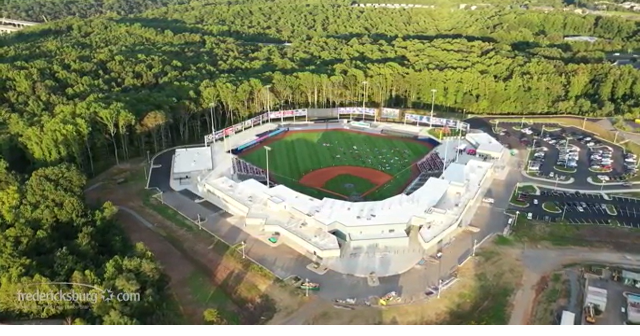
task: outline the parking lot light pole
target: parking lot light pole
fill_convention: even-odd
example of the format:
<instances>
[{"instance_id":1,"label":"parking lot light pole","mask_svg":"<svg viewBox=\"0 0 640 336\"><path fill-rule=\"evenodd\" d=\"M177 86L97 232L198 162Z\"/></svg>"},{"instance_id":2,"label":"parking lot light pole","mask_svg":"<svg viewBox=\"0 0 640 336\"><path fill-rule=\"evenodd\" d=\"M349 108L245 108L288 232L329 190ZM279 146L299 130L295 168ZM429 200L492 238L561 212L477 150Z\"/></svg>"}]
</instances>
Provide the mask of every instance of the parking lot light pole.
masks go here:
<instances>
[{"instance_id":1,"label":"parking lot light pole","mask_svg":"<svg viewBox=\"0 0 640 336\"><path fill-rule=\"evenodd\" d=\"M605 181L601 180L601 187L600 191L602 191L605 184Z\"/></svg>"},{"instance_id":2,"label":"parking lot light pole","mask_svg":"<svg viewBox=\"0 0 640 336\"><path fill-rule=\"evenodd\" d=\"M566 210L566 205L564 205L562 214L561 221L564 221Z\"/></svg>"},{"instance_id":3,"label":"parking lot light pole","mask_svg":"<svg viewBox=\"0 0 640 336\"><path fill-rule=\"evenodd\" d=\"M305 290L305 296L308 297L309 295L309 279L305 279L305 285L306 283Z\"/></svg>"},{"instance_id":4,"label":"parking lot light pole","mask_svg":"<svg viewBox=\"0 0 640 336\"><path fill-rule=\"evenodd\" d=\"M614 140L614 144L618 143L617 142L618 133L620 132L616 131L615 133Z\"/></svg>"},{"instance_id":5,"label":"parking lot light pole","mask_svg":"<svg viewBox=\"0 0 640 336\"><path fill-rule=\"evenodd\" d=\"M582 129L585 129L587 120L587 117L585 117L583 121L583 124Z\"/></svg>"},{"instance_id":6,"label":"parking lot light pole","mask_svg":"<svg viewBox=\"0 0 640 336\"><path fill-rule=\"evenodd\" d=\"M558 181L558 177L556 174L555 180L555 184L554 188L557 188Z\"/></svg>"},{"instance_id":7,"label":"parking lot light pole","mask_svg":"<svg viewBox=\"0 0 640 336\"><path fill-rule=\"evenodd\" d=\"M269 153L271 150L272 149L268 146L264 146L265 150L266 158L266 177L267 187L271 186L270 185L269 168Z\"/></svg>"},{"instance_id":8,"label":"parking lot light pole","mask_svg":"<svg viewBox=\"0 0 640 336\"><path fill-rule=\"evenodd\" d=\"M440 296L442 283L442 281L440 278L438 282L438 288L437 297L439 300Z\"/></svg>"},{"instance_id":9,"label":"parking lot light pole","mask_svg":"<svg viewBox=\"0 0 640 336\"><path fill-rule=\"evenodd\" d=\"M518 217L520 213L519 211L516 211L516 214L515 219L513 225L515 227L517 223Z\"/></svg>"},{"instance_id":10,"label":"parking lot light pole","mask_svg":"<svg viewBox=\"0 0 640 336\"><path fill-rule=\"evenodd\" d=\"M245 250L245 246L246 244L243 240L241 243L242 255L242 259L245 259L246 257Z\"/></svg>"}]
</instances>

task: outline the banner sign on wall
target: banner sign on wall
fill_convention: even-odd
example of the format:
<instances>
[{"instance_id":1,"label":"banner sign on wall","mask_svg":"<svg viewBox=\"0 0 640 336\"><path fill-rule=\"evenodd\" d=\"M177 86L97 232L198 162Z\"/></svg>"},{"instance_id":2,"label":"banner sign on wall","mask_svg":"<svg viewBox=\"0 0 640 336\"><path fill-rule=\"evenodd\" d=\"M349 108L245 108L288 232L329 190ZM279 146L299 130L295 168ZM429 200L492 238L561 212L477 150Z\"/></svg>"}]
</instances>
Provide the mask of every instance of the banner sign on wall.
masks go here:
<instances>
[{"instance_id":1,"label":"banner sign on wall","mask_svg":"<svg viewBox=\"0 0 640 336\"><path fill-rule=\"evenodd\" d=\"M308 109L297 109L293 110L276 111L263 114L222 130L216 131L215 135L209 134L205 136L205 142L208 143L213 142L215 136L215 141L219 140L227 136L242 132L243 130L269 121L269 116L273 119L300 117L307 117Z\"/></svg>"},{"instance_id":2,"label":"banner sign on wall","mask_svg":"<svg viewBox=\"0 0 640 336\"><path fill-rule=\"evenodd\" d=\"M372 108L368 108L356 107L345 107L341 108L336 109L339 115L343 115L348 114L348 115L355 114L363 114L371 116L375 116L376 112L376 109Z\"/></svg>"},{"instance_id":3,"label":"banner sign on wall","mask_svg":"<svg viewBox=\"0 0 640 336\"><path fill-rule=\"evenodd\" d=\"M399 109L387 108L382 108L381 113L381 118L396 119L398 119L400 115L400 111Z\"/></svg>"},{"instance_id":4,"label":"banner sign on wall","mask_svg":"<svg viewBox=\"0 0 640 336\"><path fill-rule=\"evenodd\" d=\"M432 121L430 116L419 115L415 114L405 114L405 121L410 122L426 124L432 124L433 126L440 127L446 126L450 128L456 128L460 127L460 129L468 129L469 124L461 121L450 119L438 118L434 117Z\"/></svg>"},{"instance_id":5,"label":"banner sign on wall","mask_svg":"<svg viewBox=\"0 0 640 336\"><path fill-rule=\"evenodd\" d=\"M242 132L243 128L243 123L238 123L240 124L237 124L233 126L234 130L234 133L238 133Z\"/></svg>"},{"instance_id":6,"label":"banner sign on wall","mask_svg":"<svg viewBox=\"0 0 640 336\"><path fill-rule=\"evenodd\" d=\"M235 134L235 130L233 126L231 127L227 127L229 128L224 129L224 136L229 136Z\"/></svg>"},{"instance_id":7,"label":"banner sign on wall","mask_svg":"<svg viewBox=\"0 0 640 336\"><path fill-rule=\"evenodd\" d=\"M297 109L295 110L290 110L276 111L270 112L270 118L273 119L289 118L296 117L306 117L307 115L307 109Z\"/></svg>"}]
</instances>

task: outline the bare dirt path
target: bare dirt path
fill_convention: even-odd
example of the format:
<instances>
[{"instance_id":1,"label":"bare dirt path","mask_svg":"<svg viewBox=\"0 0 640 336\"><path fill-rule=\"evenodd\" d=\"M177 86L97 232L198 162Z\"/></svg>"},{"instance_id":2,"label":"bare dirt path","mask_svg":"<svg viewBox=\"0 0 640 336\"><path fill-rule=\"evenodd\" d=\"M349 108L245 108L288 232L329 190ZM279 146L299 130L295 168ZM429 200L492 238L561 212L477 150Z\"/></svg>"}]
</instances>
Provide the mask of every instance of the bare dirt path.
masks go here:
<instances>
[{"instance_id":1,"label":"bare dirt path","mask_svg":"<svg viewBox=\"0 0 640 336\"><path fill-rule=\"evenodd\" d=\"M270 311L277 309L277 315L285 316L295 312L301 303L299 297L262 275L246 270L245 266L232 257L220 254L212 248L215 241L211 236L188 230L168 220L151 210L143 204L142 198L144 186L131 176L127 178L132 180L118 185L112 181L121 179L129 168L117 168L93 182L84 192L88 201L99 204L108 200L119 208L117 217L133 242L142 242L155 256L171 279L170 287L183 313L188 319L187 323L198 324L202 323L202 312L205 308L200 300L193 298L187 278L196 270L201 273L216 287L222 287L235 302L241 302L242 307L238 308L231 303L231 309L243 315L242 321L246 323L263 323L266 310Z\"/></svg>"},{"instance_id":2,"label":"bare dirt path","mask_svg":"<svg viewBox=\"0 0 640 336\"><path fill-rule=\"evenodd\" d=\"M561 249L525 249L522 253L522 259L525 269L523 276L522 286L515 295L512 313L509 324L514 325L523 325L528 324L536 294L536 286L538 282L542 277L555 270L560 268L564 265L575 263L591 263L614 264L624 266L640 266L640 255L621 253L604 250L598 250L583 248L571 248Z\"/></svg>"}]
</instances>

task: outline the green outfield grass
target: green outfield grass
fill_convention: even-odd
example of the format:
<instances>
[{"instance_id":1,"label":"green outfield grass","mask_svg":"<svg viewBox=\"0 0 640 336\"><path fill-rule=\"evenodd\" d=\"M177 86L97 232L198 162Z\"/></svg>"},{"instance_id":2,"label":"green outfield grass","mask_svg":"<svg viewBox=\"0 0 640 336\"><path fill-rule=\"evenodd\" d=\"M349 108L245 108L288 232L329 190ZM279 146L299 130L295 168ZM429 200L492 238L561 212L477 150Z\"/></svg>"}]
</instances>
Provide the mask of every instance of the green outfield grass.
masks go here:
<instances>
[{"instance_id":1,"label":"green outfield grass","mask_svg":"<svg viewBox=\"0 0 640 336\"><path fill-rule=\"evenodd\" d=\"M412 176L411 165L428 153L431 149L428 145L410 141L406 141L400 138L375 136L362 133L339 131L319 131L311 132L289 133L283 138L267 145L272 149L269 154L269 163L270 175L277 181L297 191L319 198L327 197L336 198L336 196L299 184L298 180L312 171L323 168L335 166L356 166L373 168L394 176L392 180L366 197L367 200L378 200L387 198L401 192L401 188L409 182ZM242 159L261 168L266 168L266 150L262 147L240 155ZM367 181L363 184L362 179L351 176L351 179L340 177L340 184L353 184L356 190L370 190L371 182ZM339 192L332 187L331 191ZM327 184L333 184L332 180Z\"/></svg>"}]
</instances>

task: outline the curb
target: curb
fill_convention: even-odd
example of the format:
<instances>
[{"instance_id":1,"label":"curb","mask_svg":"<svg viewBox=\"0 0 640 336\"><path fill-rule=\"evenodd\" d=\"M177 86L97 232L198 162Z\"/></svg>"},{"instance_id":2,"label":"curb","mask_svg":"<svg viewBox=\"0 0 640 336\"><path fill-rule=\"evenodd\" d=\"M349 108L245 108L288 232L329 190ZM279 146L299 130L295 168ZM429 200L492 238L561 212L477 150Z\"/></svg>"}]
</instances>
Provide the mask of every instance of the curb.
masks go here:
<instances>
[{"instance_id":1,"label":"curb","mask_svg":"<svg viewBox=\"0 0 640 336\"><path fill-rule=\"evenodd\" d=\"M554 165L554 170L567 174L573 174L577 172L577 169L573 169L572 171L565 170L557 167L555 166Z\"/></svg>"},{"instance_id":2,"label":"curb","mask_svg":"<svg viewBox=\"0 0 640 336\"><path fill-rule=\"evenodd\" d=\"M555 211L550 210L546 208L545 207L544 205L548 202L546 202L542 204L542 209L547 212L556 214L561 213L563 212L561 210Z\"/></svg>"},{"instance_id":3,"label":"curb","mask_svg":"<svg viewBox=\"0 0 640 336\"><path fill-rule=\"evenodd\" d=\"M549 183L554 184L557 182L559 184L563 184L565 185L572 184L576 181L575 180L573 177L566 181L562 181L558 180L559 181L553 180L552 180L536 177L529 176L526 172L521 170L521 173L524 177L529 179L541 181Z\"/></svg>"}]
</instances>

